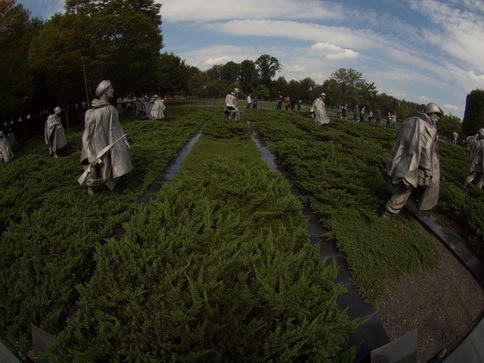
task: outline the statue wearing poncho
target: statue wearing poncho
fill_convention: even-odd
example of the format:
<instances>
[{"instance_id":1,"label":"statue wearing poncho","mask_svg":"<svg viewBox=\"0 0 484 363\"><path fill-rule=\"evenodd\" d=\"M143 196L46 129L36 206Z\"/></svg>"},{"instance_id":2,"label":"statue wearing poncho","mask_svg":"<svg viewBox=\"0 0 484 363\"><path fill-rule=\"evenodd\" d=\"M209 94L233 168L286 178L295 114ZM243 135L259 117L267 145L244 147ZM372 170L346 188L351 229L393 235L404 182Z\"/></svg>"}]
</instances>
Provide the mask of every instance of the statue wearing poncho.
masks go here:
<instances>
[{"instance_id":1,"label":"statue wearing poncho","mask_svg":"<svg viewBox=\"0 0 484 363\"><path fill-rule=\"evenodd\" d=\"M45 142L49 147L49 155L52 155L57 158L57 151L63 147L67 144L64 131L61 120L59 116L62 110L59 106L54 109L54 114L50 115L49 116L46 121L44 131Z\"/></svg>"},{"instance_id":2,"label":"statue wearing poncho","mask_svg":"<svg viewBox=\"0 0 484 363\"><path fill-rule=\"evenodd\" d=\"M226 95L224 112L230 120L239 120L240 116L237 103L237 95L240 89L236 88L235 89Z\"/></svg>"},{"instance_id":3,"label":"statue wearing poncho","mask_svg":"<svg viewBox=\"0 0 484 363\"><path fill-rule=\"evenodd\" d=\"M111 190L114 188L119 178L129 172L133 169L128 153L129 145L125 138L123 138L124 133L119 121L118 113L115 107L110 104L109 101L113 94L113 89L109 81L102 81L96 90L96 94L100 97L92 101L92 108L87 111L85 115L85 126L82 138L81 163L87 175L85 179L88 186L89 195L93 193L92 187L101 180ZM109 145L114 145L105 153L99 158L100 152Z\"/></svg>"},{"instance_id":4,"label":"statue wearing poncho","mask_svg":"<svg viewBox=\"0 0 484 363\"><path fill-rule=\"evenodd\" d=\"M329 123L329 119L326 113L325 109L325 105L324 101L325 93L322 93L319 97L315 99L310 110L310 112L315 122L321 125Z\"/></svg>"},{"instance_id":5,"label":"statue wearing poncho","mask_svg":"<svg viewBox=\"0 0 484 363\"><path fill-rule=\"evenodd\" d=\"M396 186L395 192L385 206L386 210L382 217L387 218L399 213L415 188L420 187L425 188L419 200L419 210L429 210L436 206L439 197L440 175L440 165L437 147L438 141L436 123L441 113L440 108L436 105L431 103L426 106L426 112L406 119L400 128L396 142L390 152L387 162L387 170L392 179L392 183Z\"/></svg>"},{"instance_id":6,"label":"statue wearing poncho","mask_svg":"<svg viewBox=\"0 0 484 363\"><path fill-rule=\"evenodd\" d=\"M3 131L0 131L0 164L4 162L8 162L12 160L14 157L14 155L10 147L10 144L8 138L4 135Z\"/></svg>"}]
</instances>

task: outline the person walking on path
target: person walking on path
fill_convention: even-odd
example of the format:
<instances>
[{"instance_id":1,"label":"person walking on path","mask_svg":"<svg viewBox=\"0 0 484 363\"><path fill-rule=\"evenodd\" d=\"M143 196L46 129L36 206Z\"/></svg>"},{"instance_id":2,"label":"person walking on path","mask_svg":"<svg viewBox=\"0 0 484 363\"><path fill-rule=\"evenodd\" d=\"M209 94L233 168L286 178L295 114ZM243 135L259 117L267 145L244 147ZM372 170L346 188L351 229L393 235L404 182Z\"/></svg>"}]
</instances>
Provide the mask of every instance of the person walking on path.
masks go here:
<instances>
[{"instance_id":1,"label":"person walking on path","mask_svg":"<svg viewBox=\"0 0 484 363\"><path fill-rule=\"evenodd\" d=\"M246 99L247 104L246 107L248 109L250 109L252 105L252 101L251 94L249 93Z\"/></svg>"},{"instance_id":2,"label":"person walking on path","mask_svg":"<svg viewBox=\"0 0 484 363\"><path fill-rule=\"evenodd\" d=\"M387 219L399 213L414 190L421 186L424 190L420 198L418 209L423 210L429 210L437 205L439 195L440 175L440 163L437 149L438 137L436 124L442 114L440 107L434 103L429 103L425 108L424 112L405 120L399 130L396 142L390 152L387 162L387 170L392 180L395 190L392 196L385 206L385 210L382 217Z\"/></svg>"},{"instance_id":3,"label":"person walking on path","mask_svg":"<svg viewBox=\"0 0 484 363\"><path fill-rule=\"evenodd\" d=\"M454 131L452 135L452 140L451 144L453 145L457 145L458 137L459 136L457 132L458 131Z\"/></svg>"},{"instance_id":4,"label":"person walking on path","mask_svg":"<svg viewBox=\"0 0 484 363\"><path fill-rule=\"evenodd\" d=\"M253 107L251 108L256 109L257 109L258 103L259 100L257 96L255 96L253 102Z\"/></svg>"},{"instance_id":5,"label":"person walking on path","mask_svg":"<svg viewBox=\"0 0 484 363\"><path fill-rule=\"evenodd\" d=\"M67 144L63 127L60 117L62 111L60 107L55 107L53 115L49 115L45 123L44 130L44 134L45 142L49 148L49 155L58 158L57 151L59 150Z\"/></svg>"},{"instance_id":6,"label":"person walking on path","mask_svg":"<svg viewBox=\"0 0 484 363\"><path fill-rule=\"evenodd\" d=\"M376 122L379 126L380 125L382 114L382 113L381 109L378 109L377 112L376 118Z\"/></svg>"},{"instance_id":7,"label":"person walking on path","mask_svg":"<svg viewBox=\"0 0 484 363\"><path fill-rule=\"evenodd\" d=\"M396 128L396 125L397 117L395 112L393 112L391 116L391 128L394 129Z\"/></svg>"},{"instance_id":8,"label":"person walking on path","mask_svg":"<svg viewBox=\"0 0 484 363\"><path fill-rule=\"evenodd\" d=\"M283 99L282 95L279 95L279 96L277 100L277 105L276 109L278 110L281 110L282 109L282 105Z\"/></svg>"}]
</instances>

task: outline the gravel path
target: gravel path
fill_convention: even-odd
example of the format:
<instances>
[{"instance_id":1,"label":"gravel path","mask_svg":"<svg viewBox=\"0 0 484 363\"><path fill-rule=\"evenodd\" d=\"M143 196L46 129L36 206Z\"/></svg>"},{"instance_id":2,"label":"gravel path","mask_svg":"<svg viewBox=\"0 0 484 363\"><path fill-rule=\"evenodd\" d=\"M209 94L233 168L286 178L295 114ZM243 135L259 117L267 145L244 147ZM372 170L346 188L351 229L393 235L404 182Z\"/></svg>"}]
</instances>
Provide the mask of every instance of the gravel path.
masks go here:
<instances>
[{"instance_id":1,"label":"gravel path","mask_svg":"<svg viewBox=\"0 0 484 363\"><path fill-rule=\"evenodd\" d=\"M389 290L389 296L383 299L378 308L378 313L391 340L395 340L417 328L418 335L417 362L427 362L441 353L450 353L473 325L482 315L484 311L484 291L474 278L467 270L435 237L434 239L442 255L441 264L436 269L407 275L401 280L391 282Z\"/></svg>"}]
</instances>

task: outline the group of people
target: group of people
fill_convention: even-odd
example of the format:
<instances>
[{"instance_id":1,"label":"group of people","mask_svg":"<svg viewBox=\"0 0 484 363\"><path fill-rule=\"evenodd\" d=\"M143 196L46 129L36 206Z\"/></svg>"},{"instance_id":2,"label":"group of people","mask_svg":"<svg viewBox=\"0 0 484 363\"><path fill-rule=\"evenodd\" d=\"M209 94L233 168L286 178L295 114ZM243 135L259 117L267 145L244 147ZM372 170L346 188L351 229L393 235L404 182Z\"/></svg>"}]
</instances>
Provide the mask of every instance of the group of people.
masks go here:
<instances>
[{"instance_id":1,"label":"group of people","mask_svg":"<svg viewBox=\"0 0 484 363\"><path fill-rule=\"evenodd\" d=\"M276 101L276 109L278 110L282 110L282 106L284 103L285 110L295 110L296 107L299 112L301 110L302 100L303 99L297 98L292 98L289 96L282 97L284 96L280 95L279 95Z\"/></svg>"},{"instance_id":2,"label":"group of people","mask_svg":"<svg viewBox=\"0 0 484 363\"><path fill-rule=\"evenodd\" d=\"M252 99L250 92L247 96L246 101L246 108L248 109L252 108L253 109L257 109L258 107L259 100L257 96L256 96Z\"/></svg>"},{"instance_id":3,"label":"group of people","mask_svg":"<svg viewBox=\"0 0 484 363\"><path fill-rule=\"evenodd\" d=\"M375 113L371 107L368 111L366 106L362 106L361 108L356 104L353 110L353 117L352 121L359 122L365 122L367 118L369 123L373 123L375 119L375 124L381 124L382 116L382 109L377 109ZM347 104L338 106L337 117L343 119L348 120L348 112L350 112ZM396 124L396 114L392 114L395 116L392 118L387 122L387 127L390 127L392 125L390 123L392 119L395 121L393 125L394 127ZM391 117L392 116L393 115L389 113Z\"/></svg>"}]
</instances>

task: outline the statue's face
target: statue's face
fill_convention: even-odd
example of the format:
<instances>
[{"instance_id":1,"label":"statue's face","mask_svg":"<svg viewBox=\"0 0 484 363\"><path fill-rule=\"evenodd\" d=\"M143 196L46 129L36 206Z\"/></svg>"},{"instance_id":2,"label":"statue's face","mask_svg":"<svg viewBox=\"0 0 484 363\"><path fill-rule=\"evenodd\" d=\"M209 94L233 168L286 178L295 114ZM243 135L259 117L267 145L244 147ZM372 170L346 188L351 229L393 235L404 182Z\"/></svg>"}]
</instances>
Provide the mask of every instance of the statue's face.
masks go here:
<instances>
[{"instance_id":1,"label":"statue's face","mask_svg":"<svg viewBox=\"0 0 484 363\"><path fill-rule=\"evenodd\" d=\"M440 115L436 113L432 113L431 115L430 113L430 117L433 123L437 123L439 121L440 117Z\"/></svg>"},{"instance_id":2,"label":"statue's face","mask_svg":"<svg viewBox=\"0 0 484 363\"><path fill-rule=\"evenodd\" d=\"M105 92L106 96L109 97L113 97L114 90L112 86L111 86L107 88Z\"/></svg>"}]
</instances>

